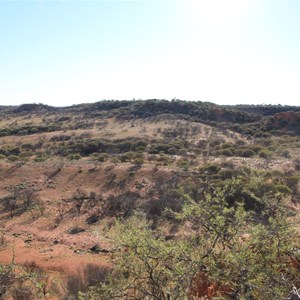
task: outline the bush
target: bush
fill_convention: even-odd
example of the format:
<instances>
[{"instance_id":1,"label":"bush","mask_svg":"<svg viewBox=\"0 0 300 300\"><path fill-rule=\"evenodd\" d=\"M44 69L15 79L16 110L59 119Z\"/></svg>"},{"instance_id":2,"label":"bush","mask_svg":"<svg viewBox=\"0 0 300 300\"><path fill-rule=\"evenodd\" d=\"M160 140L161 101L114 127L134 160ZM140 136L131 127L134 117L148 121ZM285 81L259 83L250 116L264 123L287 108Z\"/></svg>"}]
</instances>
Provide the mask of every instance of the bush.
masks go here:
<instances>
[{"instance_id":1,"label":"bush","mask_svg":"<svg viewBox=\"0 0 300 300\"><path fill-rule=\"evenodd\" d=\"M36 162L42 162L46 161L46 157L35 157L34 160Z\"/></svg>"},{"instance_id":2,"label":"bush","mask_svg":"<svg viewBox=\"0 0 300 300\"><path fill-rule=\"evenodd\" d=\"M144 159L142 158L135 158L133 162L135 165L139 165L140 166L144 163Z\"/></svg>"},{"instance_id":3,"label":"bush","mask_svg":"<svg viewBox=\"0 0 300 300\"><path fill-rule=\"evenodd\" d=\"M234 149L229 148L225 148L227 149L224 149L217 151L217 154L220 155L229 156L233 156L234 151L232 150Z\"/></svg>"},{"instance_id":4,"label":"bush","mask_svg":"<svg viewBox=\"0 0 300 300\"><path fill-rule=\"evenodd\" d=\"M20 160L20 157L15 155L12 155L8 157L8 160L12 162L14 162Z\"/></svg>"},{"instance_id":5,"label":"bush","mask_svg":"<svg viewBox=\"0 0 300 300\"><path fill-rule=\"evenodd\" d=\"M181 212L184 202L184 200L181 194L181 193L176 190L170 190L164 195L163 195L158 199L150 199L146 204L145 208L147 216L148 219L152 219L156 217L160 217L164 215L167 218L171 219L172 218L172 214L168 213L168 211L177 212Z\"/></svg>"},{"instance_id":6,"label":"bush","mask_svg":"<svg viewBox=\"0 0 300 300\"><path fill-rule=\"evenodd\" d=\"M148 224L137 218L132 219L125 223L118 224L117 229L116 249L119 249L114 256L115 268L107 282L89 290L85 299L101 299L105 300L124 297L124 299L202 299L215 298L220 295L224 299L293 299L297 299L295 288L299 282L298 272L291 267L290 260L292 256L299 267L296 240L296 235L291 229L291 225L287 218L287 210L280 204L267 208L272 215L267 222L257 224L244 209L241 203L229 208L224 198L224 191L219 189L212 194L196 201L188 195L181 213L175 214L178 221L189 223L188 233L175 242L165 238L160 230L155 230ZM245 232L250 237L244 238Z\"/></svg>"},{"instance_id":7,"label":"bush","mask_svg":"<svg viewBox=\"0 0 300 300\"><path fill-rule=\"evenodd\" d=\"M20 153L20 148L16 146L10 146L6 145L8 146L4 146L0 148L0 154L7 156L18 156Z\"/></svg>"},{"instance_id":8,"label":"bush","mask_svg":"<svg viewBox=\"0 0 300 300\"><path fill-rule=\"evenodd\" d=\"M177 163L178 167L182 168L183 170L187 171L190 165L189 161L185 158L180 158Z\"/></svg>"},{"instance_id":9,"label":"bush","mask_svg":"<svg viewBox=\"0 0 300 300\"><path fill-rule=\"evenodd\" d=\"M108 276L112 271L110 267L105 266L101 266L91 263L83 266L77 269L76 273L68 275L66 282L66 287L67 291L66 292L65 299L79 299L81 293L87 292L89 288L98 284L105 283Z\"/></svg>"},{"instance_id":10,"label":"bush","mask_svg":"<svg viewBox=\"0 0 300 300\"><path fill-rule=\"evenodd\" d=\"M242 149L240 155L243 157L251 157L255 155L255 152L251 149Z\"/></svg>"},{"instance_id":11,"label":"bush","mask_svg":"<svg viewBox=\"0 0 300 300\"><path fill-rule=\"evenodd\" d=\"M106 216L115 217L117 216L125 218L131 216L136 206L136 203L139 197L139 194L131 192L127 192L125 193L120 195L114 196L112 195L108 197L104 205L103 210L103 215Z\"/></svg>"},{"instance_id":12,"label":"bush","mask_svg":"<svg viewBox=\"0 0 300 300\"><path fill-rule=\"evenodd\" d=\"M138 147L143 147L145 149L147 147L148 143L145 141L141 140L134 143L134 148L137 150Z\"/></svg>"},{"instance_id":13,"label":"bush","mask_svg":"<svg viewBox=\"0 0 300 300\"><path fill-rule=\"evenodd\" d=\"M181 148L180 148L177 153L177 154L181 156L185 156L187 151L185 150L187 149Z\"/></svg>"},{"instance_id":14,"label":"bush","mask_svg":"<svg viewBox=\"0 0 300 300\"><path fill-rule=\"evenodd\" d=\"M130 156L127 154L121 154L123 155L119 155L118 157L121 162L126 162L130 161Z\"/></svg>"},{"instance_id":15,"label":"bush","mask_svg":"<svg viewBox=\"0 0 300 300\"><path fill-rule=\"evenodd\" d=\"M72 234L77 234L81 232L83 232L86 230L80 227L72 227L68 229L67 232L67 233Z\"/></svg>"},{"instance_id":16,"label":"bush","mask_svg":"<svg viewBox=\"0 0 300 300\"><path fill-rule=\"evenodd\" d=\"M177 149L173 147L168 149L168 154L169 154L173 155L177 153Z\"/></svg>"},{"instance_id":17,"label":"bush","mask_svg":"<svg viewBox=\"0 0 300 300\"><path fill-rule=\"evenodd\" d=\"M77 153L78 154L70 154L68 157L68 159L73 160L79 160L81 157L81 155Z\"/></svg>"},{"instance_id":18,"label":"bush","mask_svg":"<svg viewBox=\"0 0 300 300\"><path fill-rule=\"evenodd\" d=\"M205 165L199 168L199 171L204 173L207 174L217 174L221 169L222 168L218 165L214 164L207 164L209 165Z\"/></svg>"},{"instance_id":19,"label":"bush","mask_svg":"<svg viewBox=\"0 0 300 300\"><path fill-rule=\"evenodd\" d=\"M221 169L218 173L221 178L221 179L225 180L227 179L231 179L238 176L239 174L240 176L241 171L237 169Z\"/></svg>"},{"instance_id":20,"label":"bush","mask_svg":"<svg viewBox=\"0 0 300 300\"><path fill-rule=\"evenodd\" d=\"M144 152L145 151L145 147L143 146L138 146L140 147L136 147L135 150L135 151L140 152Z\"/></svg>"},{"instance_id":21,"label":"bush","mask_svg":"<svg viewBox=\"0 0 300 300\"><path fill-rule=\"evenodd\" d=\"M260 157L265 158L270 158L272 156L272 152L268 151L270 150L262 149L264 150L260 150L258 154L259 154Z\"/></svg>"},{"instance_id":22,"label":"bush","mask_svg":"<svg viewBox=\"0 0 300 300\"><path fill-rule=\"evenodd\" d=\"M277 185L275 186L277 191L282 194L286 194L288 195L292 193L291 189L285 185L279 184L281 185Z\"/></svg>"},{"instance_id":23,"label":"bush","mask_svg":"<svg viewBox=\"0 0 300 300\"><path fill-rule=\"evenodd\" d=\"M300 171L300 158L298 158L294 160L294 164L295 168L296 171Z\"/></svg>"},{"instance_id":24,"label":"bush","mask_svg":"<svg viewBox=\"0 0 300 300\"><path fill-rule=\"evenodd\" d=\"M98 161L103 162L107 160L109 156L109 155L105 153L101 153L103 154L100 154L97 158Z\"/></svg>"},{"instance_id":25,"label":"bush","mask_svg":"<svg viewBox=\"0 0 300 300\"><path fill-rule=\"evenodd\" d=\"M283 150L281 153L282 156L286 158L290 158L291 157L289 151L287 150Z\"/></svg>"}]
</instances>

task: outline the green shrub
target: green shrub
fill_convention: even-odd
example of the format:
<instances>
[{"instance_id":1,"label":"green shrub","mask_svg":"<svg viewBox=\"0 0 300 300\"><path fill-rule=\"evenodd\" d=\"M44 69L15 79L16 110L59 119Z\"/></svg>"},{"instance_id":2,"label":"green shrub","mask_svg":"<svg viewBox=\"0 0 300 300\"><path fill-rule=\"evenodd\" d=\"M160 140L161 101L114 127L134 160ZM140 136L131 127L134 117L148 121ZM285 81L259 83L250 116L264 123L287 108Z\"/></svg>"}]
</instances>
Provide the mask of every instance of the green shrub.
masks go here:
<instances>
[{"instance_id":1,"label":"green shrub","mask_svg":"<svg viewBox=\"0 0 300 300\"><path fill-rule=\"evenodd\" d=\"M135 158L133 162L135 165L139 165L140 166L144 163L144 159L142 157L138 157L136 158Z\"/></svg>"},{"instance_id":2,"label":"green shrub","mask_svg":"<svg viewBox=\"0 0 300 300\"><path fill-rule=\"evenodd\" d=\"M143 147L145 149L147 147L148 143L145 141L141 140L134 143L134 148L137 150L138 147Z\"/></svg>"},{"instance_id":3,"label":"green shrub","mask_svg":"<svg viewBox=\"0 0 300 300\"><path fill-rule=\"evenodd\" d=\"M140 146L136 148L135 147L135 151L140 152L144 152L145 151L145 147L144 146Z\"/></svg>"},{"instance_id":4,"label":"green shrub","mask_svg":"<svg viewBox=\"0 0 300 300\"><path fill-rule=\"evenodd\" d=\"M237 177L239 174L240 176L241 170L235 169L221 169L218 173L221 178L222 179L224 180L228 179L232 179L233 177Z\"/></svg>"},{"instance_id":5,"label":"green shrub","mask_svg":"<svg viewBox=\"0 0 300 300\"><path fill-rule=\"evenodd\" d=\"M281 153L282 156L286 158L290 158L291 157L289 151L287 150L283 150Z\"/></svg>"},{"instance_id":6,"label":"green shrub","mask_svg":"<svg viewBox=\"0 0 300 300\"><path fill-rule=\"evenodd\" d=\"M182 156L186 155L186 151L187 153L186 149L182 148L180 148L177 153L178 155Z\"/></svg>"},{"instance_id":7,"label":"green shrub","mask_svg":"<svg viewBox=\"0 0 300 300\"><path fill-rule=\"evenodd\" d=\"M109 156L109 155L105 153L101 153L103 154L100 154L97 158L98 161L103 162L107 160Z\"/></svg>"},{"instance_id":8,"label":"green shrub","mask_svg":"<svg viewBox=\"0 0 300 300\"><path fill-rule=\"evenodd\" d=\"M17 156L20 154L20 148L17 146L7 145L0 148L0 154L2 154L6 156L12 156L10 155Z\"/></svg>"},{"instance_id":9,"label":"green shrub","mask_svg":"<svg viewBox=\"0 0 300 300\"><path fill-rule=\"evenodd\" d=\"M214 164L207 164L209 165L205 165L199 168L199 171L202 172L206 173L207 174L217 174L221 169L222 168L218 165Z\"/></svg>"},{"instance_id":10,"label":"green shrub","mask_svg":"<svg viewBox=\"0 0 300 300\"><path fill-rule=\"evenodd\" d=\"M255 155L255 152L251 149L243 149L242 151L241 149L240 156L245 157L251 157Z\"/></svg>"},{"instance_id":11,"label":"green shrub","mask_svg":"<svg viewBox=\"0 0 300 300\"><path fill-rule=\"evenodd\" d=\"M287 195L292 193L291 189L285 185L279 184L281 185L276 185L276 189L279 193L286 194L287 194Z\"/></svg>"},{"instance_id":12,"label":"green shrub","mask_svg":"<svg viewBox=\"0 0 300 300\"><path fill-rule=\"evenodd\" d=\"M173 155L177 153L177 149L173 147L168 149L168 154L169 154Z\"/></svg>"},{"instance_id":13,"label":"green shrub","mask_svg":"<svg viewBox=\"0 0 300 300\"><path fill-rule=\"evenodd\" d=\"M35 160L33 161L38 162L42 162L46 161L46 157L37 157L33 159Z\"/></svg>"},{"instance_id":14,"label":"green shrub","mask_svg":"<svg viewBox=\"0 0 300 300\"><path fill-rule=\"evenodd\" d=\"M130 141L121 141L123 142L118 142L115 146L115 147L119 153L120 152L123 153L123 152L127 152L131 150L132 150L133 146L132 142Z\"/></svg>"},{"instance_id":15,"label":"green shrub","mask_svg":"<svg viewBox=\"0 0 300 300\"><path fill-rule=\"evenodd\" d=\"M219 150L215 153L218 155L231 156L233 156L234 151L232 150L234 149L228 148L220 150Z\"/></svg>"},{"instance_id":16,"label":"green shrub","mask_svg":"<svg viewBox=\"0 0 300 300\"><path fill-rule=\"evenodd\" d=\"M168 165L170 162L170 160L168 156L164 154L160 155L157 159L157 162L159 162L163 165Z\"/></svg>"},{"instance_id":17,"label":"green shrub","mask_svg":"<svg viewBox=\"0 0 300 300\"><path fill-rule=\"evenodd\" d=\"M77 153L78 154L70 154L68 157L68 159L73 160L79 160L81 157L81 155Z\"/></svg>"},{"instance_id":18,"label":"green shrub","mask_svg":"<svg viewBox=\"0 0 300 300\"><path fill-rule=\"evenodd\" d=\"M265 158L270 158L272 156L272 152L268 151L270 150L264 149L262 150L260 150L258 154L259 154L260 157Z\"/></svg>"},{"instance_id":19,"label":"green shrub","mask_svg":"<svg viewBox=\"0 0 300 300\"><path fill-rule=\"evenodd\" d=\"M118 157L121 162L126 162L130 161L130 156L129 155L125 153L125 154L118 155L120 156Z\"/></svg>"},{"instance_id":20,"label":"green shrub","mask_svg":"<svg viewBox=\"0 0 300 300\"><path fill-rule=\"evenodd\" d=\"M10 155L12 156L7 157L8 160L12 162L14 162L20 160L20 157L15 155Z\"/></svg>"}]
</instances>

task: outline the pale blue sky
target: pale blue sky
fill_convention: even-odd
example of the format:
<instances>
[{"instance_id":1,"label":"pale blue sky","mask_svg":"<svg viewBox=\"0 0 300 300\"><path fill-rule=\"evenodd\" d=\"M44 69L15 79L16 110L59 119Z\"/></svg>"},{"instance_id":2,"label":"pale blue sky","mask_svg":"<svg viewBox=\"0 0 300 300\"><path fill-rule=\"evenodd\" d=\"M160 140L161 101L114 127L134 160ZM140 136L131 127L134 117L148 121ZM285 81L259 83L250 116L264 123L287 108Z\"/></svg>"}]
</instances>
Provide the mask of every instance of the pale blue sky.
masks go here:
<instances>
[{"instance_id":1,"label":"pale blue sky","mask_svg":"<svg viewBox=\"0 0 300 300\"><path fill-rule=\"evenodd\" d=\"M300 1L244 0L181 0L83 1L5 1L0 1L0 105L9 105L36 102L59 106L109 99L145 99L149 98L199 100L225 104L247 103L252 104L264 103L300 105Z\"/></svg>"}]
</instances>

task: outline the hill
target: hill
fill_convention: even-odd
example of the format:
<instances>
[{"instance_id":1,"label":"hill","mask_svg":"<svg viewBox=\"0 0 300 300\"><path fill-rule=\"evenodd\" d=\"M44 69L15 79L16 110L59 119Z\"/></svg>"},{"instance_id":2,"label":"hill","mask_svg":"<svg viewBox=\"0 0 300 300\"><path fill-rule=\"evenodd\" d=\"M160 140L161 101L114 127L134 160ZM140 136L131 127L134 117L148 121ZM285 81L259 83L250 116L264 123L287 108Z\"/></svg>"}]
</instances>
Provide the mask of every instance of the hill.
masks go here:
<instances>
[{"instance_id":1,"label":"hill","mask_svg":"<svg viewBox=\"0 0 300 300\"><path fill-rule=\"evenodd\" d=\"M155 296L146 296L154 299L160 293L168 294L171 286L176 286L177 299L197 299L222 295L227 299L253 281L260 290L268 282L264 297L274 288L287 297L294 287L298 287L299 270L291 267L288 259L299 259L299 226L298 219L300 196L300 118L299 107L241 106L219 106L212 103L175 100L171 101L153 99L145 101L103 101L66 107L53 107L41 104L29 104L0 107L0 284L0 299L13 299L112 299L116 290L124 290L126 300L135 290L136 299L144 295L138 286L145 287L144 293L153 292ZM152 265L152 254L156 256L157 268L153 271L158 281L150 283L147 265ZM284 238L275 250L271 245L277 245L275 231ZM237 282L247 265L249 277ZM235 265L234 277L222 271ZM133 272L129 277L119 267L125 265ZM254 299L259 299L256 287L249 290ZM286 230L291 226L284 221L290 221L296 234ZM289 279L277 285L283 275ZM261 257L258 253L272 253L272 257L266 255ZM273 258L280 252L280 262ZM183 280L178 274L183 274L189 282ZM138 266L139 277L134 277ZM263 262L268 268L260 268ZM129 282L133 289L127 290ZM253 254L260 258L255 261Z\"/></svg>"}]
</instances>

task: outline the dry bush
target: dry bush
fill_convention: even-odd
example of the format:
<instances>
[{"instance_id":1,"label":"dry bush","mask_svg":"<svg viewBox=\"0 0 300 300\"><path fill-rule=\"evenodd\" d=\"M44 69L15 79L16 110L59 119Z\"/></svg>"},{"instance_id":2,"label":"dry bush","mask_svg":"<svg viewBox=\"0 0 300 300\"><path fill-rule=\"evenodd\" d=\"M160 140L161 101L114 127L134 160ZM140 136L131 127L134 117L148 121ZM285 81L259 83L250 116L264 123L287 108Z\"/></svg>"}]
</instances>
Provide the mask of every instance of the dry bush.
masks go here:
<instances>
[{"instance_id":1,"label":"dry bush","mask_svg":"<svg viewBox=\"0 0 300 300\"><path fill-rule=\"evenodd\" d=\"M111 195L112 196L109 196L104 205L103 210L103 215L106 216L114 217L116 216L120 216L125 218L131 216L136 206L137 201L140 196L138 193L128 191L123 194L115 196Z\"/></svg>"},{"instance_id":2,"label":"dry bush","mask_svg":"<svg viewBox=\"0 0 300 300\"><path fill-rule=\"evenodd\" d=\"M69 210L69 206L67 202L63 200L59 202L58 201L57 207L55 220L54 220L57 225L64 219L67 214Z\"/></svg>"},{"instance_id":3,"label":"dry bush","mask_svg":"<svg viewBox=\"0 0 300 300\"><path fill-rule=\"evenodd\" d=\"M94 286L100 283L104 283L111 272L111 268L107 266L101 266L91 263L85 265L78 268L76 273L68 275L66 282L66 290L65 299L77 299L78 293L87 291L90 286Z\"/></svg>"},{"instance_id":4,"label":"dry bush","mask_svg":"<svg viewBox=\"0 0 300 300\"><path fill-rule=\"evenodd\" d=\"M19 284L15 286L12 290L11 295L14 300L32 300L36 299L34 294L31 288L32 287L27 286L23 286L22 282L21 284L20 282Z\"/></svg>"},{"instance_id":5,"label":"dry bush","mask_svg":"<svg viewBox=\"0 0 300 300\"><path fill-rule=\"evenodd\" d=\"M0 247L4 246L6 243L6 238L5 240L4 234L0 233Z\"/></svg>"}]
</instances>

